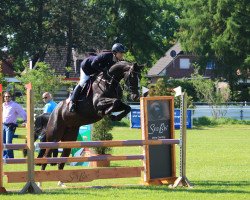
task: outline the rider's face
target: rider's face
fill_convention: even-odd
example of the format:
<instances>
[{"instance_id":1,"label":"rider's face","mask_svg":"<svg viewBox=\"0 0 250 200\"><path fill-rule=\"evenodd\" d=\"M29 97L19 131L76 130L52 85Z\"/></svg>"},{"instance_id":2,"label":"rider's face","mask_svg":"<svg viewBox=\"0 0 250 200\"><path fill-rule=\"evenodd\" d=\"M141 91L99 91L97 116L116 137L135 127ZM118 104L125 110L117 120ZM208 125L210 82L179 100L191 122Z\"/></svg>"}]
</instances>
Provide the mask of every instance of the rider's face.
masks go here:
<instances>
[{"instance_id":1,"label":"rider's face","mask_svg":"<svg viewBox=\"0 0 250 200\"><path fill-rule=\"evenodd\" d=\"M115 54L116 57L119 61L123 59L124 53L118 52Z\"/></svg>"}]
</instances>

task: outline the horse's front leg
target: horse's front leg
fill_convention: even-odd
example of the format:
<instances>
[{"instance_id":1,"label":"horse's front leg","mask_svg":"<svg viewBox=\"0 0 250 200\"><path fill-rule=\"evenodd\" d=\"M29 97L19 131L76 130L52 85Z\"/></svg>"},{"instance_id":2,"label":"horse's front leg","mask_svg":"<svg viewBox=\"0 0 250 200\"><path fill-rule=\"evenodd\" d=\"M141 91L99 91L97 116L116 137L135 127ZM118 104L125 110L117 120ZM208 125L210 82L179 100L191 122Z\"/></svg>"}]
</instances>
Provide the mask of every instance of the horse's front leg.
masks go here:
<instances>
[{"instance_id":1,"label":"horse's front leg","mask_svg":"<svg viewBox=\"0 0 250 200\"><path fill-rule=\"evenodd\" d=\"M97 110L101 112L104 115L109 115L111 119L111 120L115 121L119 121L128 114L131 110L130 106L129 106L125 104L120 100L115 98L100 98L96 106ZM116 116L114 115L111 115L112 112L121 112L119 111L123 111Z\"/></svg>"},{"instance_id":2,"label":"horse's front leg","mask_svg":"<svg viewBox=\"0 0 250 200\"><path fill-rule=\"evenodd\" d=\"M131 107L128 105L120 101L119 104L115 105L117 106L115 107L113 112L116 112L123 111L117 115L109 115L110 119L113 121L120 121L123 117L127 116L127 114L131 111Z\"/></svg>"}]
</instances>

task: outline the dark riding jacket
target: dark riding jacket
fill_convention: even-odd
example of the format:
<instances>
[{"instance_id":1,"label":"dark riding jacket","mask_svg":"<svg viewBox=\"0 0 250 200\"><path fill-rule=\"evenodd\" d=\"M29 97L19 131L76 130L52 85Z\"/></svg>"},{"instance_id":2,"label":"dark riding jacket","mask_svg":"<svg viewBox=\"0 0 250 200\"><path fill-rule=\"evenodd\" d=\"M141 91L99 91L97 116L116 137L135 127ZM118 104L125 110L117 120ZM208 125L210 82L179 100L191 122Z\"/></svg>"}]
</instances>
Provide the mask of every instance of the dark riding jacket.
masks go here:
<instances>
[{"instance_id":1,"label":"dark riding jacket","mask_svg":"<svg viewBox=\"0 0 250 200\"><path fill-rule=\"evenodd\" d=\"M106 52L96 56L91 56L83 60L82 64L81 62L81 67L84 72L86 75L90 75L104 71L108 70L110 67L116 63L113 59L113 53L111 52Z\"/></svg>"}]
</instances>

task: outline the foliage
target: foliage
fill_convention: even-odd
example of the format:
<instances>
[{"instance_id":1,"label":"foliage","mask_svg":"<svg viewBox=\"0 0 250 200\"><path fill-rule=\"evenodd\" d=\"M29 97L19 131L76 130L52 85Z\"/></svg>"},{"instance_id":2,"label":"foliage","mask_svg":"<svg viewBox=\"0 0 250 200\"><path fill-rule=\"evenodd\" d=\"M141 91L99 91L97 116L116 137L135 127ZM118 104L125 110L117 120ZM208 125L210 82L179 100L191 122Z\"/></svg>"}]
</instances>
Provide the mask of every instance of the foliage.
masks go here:
<instances>
[{"instance_id":1,"label":"foliage","mask_svg":"<svg viewBox=\"0 0 250 200\"><path fill-rule=\"evenodd\" d=\"M110 49L114 42L120 42L125 44L131 52L138 62L149 64L159 58L170 46L174 39L174 34L178 27L177 18L179 11L175 6L174 2L169 0L159 0L155 1L147 0L134 0L128 1L114 0L89 0L85 1L77 0L72 1L62 0L48 0L44 1L30 0L17 1L7 0L0 4L1 15L0 28L0 49L6 47L11 55L15 58L17 67L23 67L20 61L31 58L34 64L39 60L43 62L46 50L51 46L56 47L62 46L67 47L67 61L65 66L69 66L71 61L72 48L77 48L78 51L83 52L89 49L95 49L99 50L106 49Z\"/></svg>"},{"instance_id":2,"label":"foliage","mask_svg":"<svg viewBox=\"0 0 250 200\"><path fill-rule=\"evenodd\" d=\"M6 88L7 82L2 72L2 66L0 61L0 85L1 83L4 91L5 86Z\"/></svg>"},{"instance_id":3,"label":"foliage","mask_svg":"<svg viewBox=\"0 0 250 200\"><path fill-rule=\"evenodd\" d=\"M235 91L235 87L238 79L247 74L246 72L249 67L250 45L250 11L249 13L250 7L249 0L232 1L226 0L201 0L197 1L189 0L182 0L178 1L182 4L182 14L179 22L181 27L180 28L179 36L182 45L185 50L200 56L203 69L207 66L204 64L208 61L213 61L216 65L216 73L218 77L224 77L230 84L231 91ZM235 72L239 69L243 72L242 76L238 76Z\"/></svg>"},{"instance_id":4,"label":"foliage","mask_svg":"<svg viewBox=\"0 0 250 200\"><path fill-rule=\"evenodd\" d=\"M108 132L112 130L112 126L111 121L108 117L109 116L105 116L103 119L95 123L94 122L94 127L92 135L92 140L94 141L111 140L113 139L112 133ZM95 153L100 154L107 154L111 152L112 148L110 147L95 147L93 148L95 152Z\"/></svg>"},{"instance_id":5,"label":"foliage","mask_svg":"<svg viewBox=\"0 0 250 200\"><path fill-rule=\"evenodd\" d=\"M53 70L46 64L42 62L38 62L40 63L37 63L36 68L31 70L27 66L24 72L22 72L18 78L23 84L32 83L32 88L34 92L35 96L35 103L39 103L41 101L41 97L44 92L49 91L53 96L54 92L64 85L63 79L64 77L55 74L54 70ZM25 93L25 89L22 85L19 89Z\"/></svg>"},{"instance_id":6,"label":"foliage","mask_svg":"<svg viewBox=\"0 0 250 200\"><path fill-rule=\"evenodd\" d=\"M112 121L112 126L121 127L130 127L130 119L128 118L124 118L120 121Z\"/></svg>"},{"instance_id":7,"label":"foliage","mask_svg":"<svg viewBox=\"0 0 250 200\"><path fill-rule=\"evenodd\" d=\"M115 0L117 1L109 0L91 0L92 4L98 6L106 17L103 22L109 25L105 30L109 43L120 42L125 44L139 62L143 62L150 63L155 54L158 58L170 45L168 44L174 39L174 33L178 27L176 20L177 11L174 6L172 1L165 1L159 0L155 1L147 0L135 0L127 1Z\"/></svg>"},{"instance_id":8,"label":"foliage","mask_svg":"<svg viewBox=\"0 0 250 200\"><path fill-rule=\"evenodd\" d=\"M157 80L156 84L151 84L149 87L149 96L174 96L175 92L174 93L173 89L179 86L181 86L183 91L187 92L187 104L189 108L192 107L192 98L189 93L188 93L186 88L190 87L190 85L189 81L184 79L180 80L179 81L166 78L161 78ZM180 99L179 97L175 97L174 104L176 108L180 106Z\"/></svg>"},{"instance_id":9,"label":"foliage","mask_svg":"<svg viewBox=\"0 0 250 200\"><path fill-rule=\"evenodd\" d=\"M218 119L207 117L203 116L205 117L195 118L193 120L193 125L196 126L211 126L224 125L228 124L227 125L239 124L246 125L250 125L250 121L248 120L240 120L229 118L218 118Z\"/></svg>"},{"instance_id":10,"label":"foliage","mask_svg":"<svg viewBox=\"0 0 250 200\"><path fill-rule=\"evenodd\" d=\"M193 87L194 87L199 97L203 102L207 102L212 109L212 114L214 118L217 118L223 116L226 114L224 110L220 109L218 109L220 105L221 105L225 103L229 100L230 92L230 91L229 87L224 88L220 89L218 87L219 80L217 78L216 80L206 79L201 75L198 74L199 69L198 65L195 65L195 70L192 76L191 82L193 83Z\"/></svg>"}]
</instances>

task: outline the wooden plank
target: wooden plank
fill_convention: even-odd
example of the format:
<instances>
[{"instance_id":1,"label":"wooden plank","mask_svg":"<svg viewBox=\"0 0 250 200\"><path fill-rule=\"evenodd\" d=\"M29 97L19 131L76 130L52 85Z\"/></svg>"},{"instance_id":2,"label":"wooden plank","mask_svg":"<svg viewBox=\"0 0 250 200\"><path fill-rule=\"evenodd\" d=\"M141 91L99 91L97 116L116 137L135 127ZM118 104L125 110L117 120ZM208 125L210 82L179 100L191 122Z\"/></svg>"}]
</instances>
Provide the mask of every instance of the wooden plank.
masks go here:
<instances>
[{"instance_id":1,"label":"wooden plank","mask_svg":"<svg viewBox=\"0 0 250 200\"><path fill-rule=\"evenodd\" d=\"M79 141L69 142L45 142L37 143L36 146L42 149L45 148L73 148L92 147L110 147L135 146L152 145L171 144L179 144L179 140L175 139L163 139L161 140L123 140L103 141L87 141L83 142Z\"/></svg>"},{"instance_id":2,"label":"wooden plank","mask_svg":"<svg viewBox=\"0 0 250 200\"><path fill-rule=\"evenodd\" d=\"M145 168L141 167L120 167L118 168L103 168L91 169L61 170L39 171L35 171L35 181L40 182L57 181L61 181L65 183L80 182L87 182L98 179L120 178L136 177L140 177L141 176L141 172ZM5 176L6 174L8 183L13 183L24 182L28 181L27 175L27 171L19 171L17 172L5 172L4 174Z\"/></svg>"},{"instance_id":3,"label":"wooden plank","mask_svg":"<svg viewBox=\"0 0 250 200\"><path fill-rule=\"evenodd\" d=\"M2 114L3 110L2 109L3 100L2 95L2 84L0 84L0 193L6 193L6 190L3 185L3 159L2 161L3 155L3 132L2 121L3 123Z\"/></svg>"},{"instance_id":4,"label":"wooden plank","mask_svg":"<svg viewBox=\"0 0 250 200\"><path fill-rule=\"evenodd\" d=\"M171 114L171 121L172 121L171 125L171 129L172 131L170 132L171 136L171 138L175 138L175 132L174 117L174 96L172 101L170 101L170 106L172 111ZM172 176L175 177L176 175L176 156L175 145L172 144L171 147L172 164Z\"/></svg>"},{"instance_id":5,"label":"wooden plank","mask_svg":"<svg viewBox=\"0 0 250 200\"><path fill-rule=\"evenodd\" d=\"M145 98L140 98L140 102L141 118L141 125L142 139L146 141L148 141L148 128L147 130L148 125L148 121L146 119L148 118L147 114L149 114L145 111L147 111L147 100L146 102ZM149 172L150 168L149 163L148 157L149 159L149 147L150 146L146 145L144 146L143 147L143 153L145 157L143 161L144 171L144 176L143 178L145 182L149 181Z\"/></svg>"},{"instance_id":6,"label":"wooden plank","mask_svg":"<svg viewBox=\"0 0 250 200\"><path fill-rule=\"evenodd\" d=\"M81 162L98 161L102 161L106 160L110 161L127 160L143 160L145 156L141 155L129 155L121 156L103 155L97 155L99 156L81 157L56 157L50 158L52 157L46 158L35 158L35 164L44 164L57 163L76 162ZM23 164L27 163L27 159L23 158L18 159L16 158L10 158L12 159L7 159L5 160L6 164Z\"/></svg>"},{"instance_id":7,"label":"wooden plank","mask_svg":"<svg viewBox=\"0 0 250 200\"><path fill-rule=\"evenodd\" d=\"M28 131L27 138L27 157L29 177L29 181L34 181L34 149L35 151L34 144L34 135L33 137L34 129L34 103L33 101L34 97L32 89L31 83L30 83L26 85L27 91L27 133Z\"/></svg>"}]
</instances>

